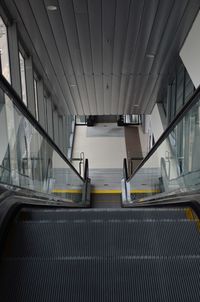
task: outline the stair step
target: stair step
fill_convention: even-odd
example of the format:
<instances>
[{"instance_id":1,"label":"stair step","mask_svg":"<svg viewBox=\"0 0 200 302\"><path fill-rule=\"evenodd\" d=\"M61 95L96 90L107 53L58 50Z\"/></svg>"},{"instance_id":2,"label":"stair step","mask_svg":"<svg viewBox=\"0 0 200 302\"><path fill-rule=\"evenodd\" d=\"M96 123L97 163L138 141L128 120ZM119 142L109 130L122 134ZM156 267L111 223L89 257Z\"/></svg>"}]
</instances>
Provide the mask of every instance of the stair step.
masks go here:
<instances>
[{"instance_id":1,"label":"stair step","mask_svg":"<svg viewBox=\"0 0 200 302\"><path fill-rule=\"evenodd\" d=\"M199 301L200 293L200 263L199 259L188 257L189 258L163 259L116 259L102 260L96 259L56 260L32 259L28 260L20 259L15 260L7 259L2 261L0 268L0 284L1 300L4 302L12 302L16 301L25 302L38 302L42 301L55 302L120 302L124 301L129 302L135 301L144 302L152 302L159 301L168 302Z\"/></svg>"},{"instance_id":2,"label":"stair step","mask_svg":"<svg viewBox=\"0 0 200 302\"><path fill-rule=\"evenodd\" d=\"M193 211L189 208L148 208L126 209L81 209L68 209L64 210L62 209L58 210L54 209L45 210L37 209L31 210L26 208L21 211L17 217L17 220L27 221L29 220L33 221L42 220L67 220L84 219L88 220L101 219L153 219L184 219L194 215Z\"/></svg>"},{"instance_id":3,"label":"stair step","mask_svg":"<svg viewBox=\"0 0 200 302\"><path fill-rule=\"evenodd\" d=\"M95 219L87 221L87 219L81 220L77 219L75 220L45 221L24 222L14 223L10 230L4 252L4 257L58 257L73 256L77 257L86 256L104 257L131 256L147 256L151 255L156 256L185 255L200 255L200 250L199 221L175 219L147 220L118 220L114 219L106 220Z\"/></svg>"}]
</instances>

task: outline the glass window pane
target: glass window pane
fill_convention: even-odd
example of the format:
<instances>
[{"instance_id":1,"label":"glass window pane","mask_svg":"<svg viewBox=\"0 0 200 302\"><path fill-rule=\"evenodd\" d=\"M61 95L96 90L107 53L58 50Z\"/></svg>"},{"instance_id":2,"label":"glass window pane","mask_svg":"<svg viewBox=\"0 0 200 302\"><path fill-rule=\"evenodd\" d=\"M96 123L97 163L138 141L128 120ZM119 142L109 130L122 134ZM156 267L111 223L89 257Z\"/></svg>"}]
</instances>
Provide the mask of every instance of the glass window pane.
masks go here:
<instances>
[{"instance_id":1,"label":"glass window pane","mask_svg":"<svg viewBox=\"0 0 200 302\"><path fill-rule=\"evenodd\" d=\"M50 193L65 199L66 202L70 202L74 201L78 202L82 202L82 192L84 181L71 168L67 162L63 160L48 142L19 110L15 105L10 97L0 89L0 127L3 131L0 131L0 183L10 185L14 185L44 193Z\"/></svg>"},{"instance_id":2,"label":"glass window pane","mask_svg":"<svg viewBox=\"0 0 200 302\"><path fill-rule=\"evenodd\" d=\"M1 65L2 75L5 77L8 82L10 82L10 72L9 57L8 46L7 33L7 29L1 17L0 18L0 51Z\"/></svg>"},{"instance_id":3,"label":"glass window pane","mask_svg":"<svg viewBox=\"0 0 200 302\"><path fill-rule=\"evenodd\" d=\"M25 69L25 62L24 58L21 53L20 51L19 53L20 67L21 81L22 95L22 99L25 105L27 106L27 100L26 85Z\"/></svg>"},{"instance_id":4,"label":"glass window pane","mask_svg":"<svg viewBox=\"0 0 200 302\"><path fill-rule=\"evenodd\" d=\"M188 111L162 143L158 147L152 155L136 173L130 181L130 187L132 196L132 200L149 196L158 193L172 193L177 194L177 192L184 192L192 190L199 190L200 186L199 178L200 172L199 150L200 142L200 98L199 94L196 98L196 104Z\"/></svg>"}]
</instances>

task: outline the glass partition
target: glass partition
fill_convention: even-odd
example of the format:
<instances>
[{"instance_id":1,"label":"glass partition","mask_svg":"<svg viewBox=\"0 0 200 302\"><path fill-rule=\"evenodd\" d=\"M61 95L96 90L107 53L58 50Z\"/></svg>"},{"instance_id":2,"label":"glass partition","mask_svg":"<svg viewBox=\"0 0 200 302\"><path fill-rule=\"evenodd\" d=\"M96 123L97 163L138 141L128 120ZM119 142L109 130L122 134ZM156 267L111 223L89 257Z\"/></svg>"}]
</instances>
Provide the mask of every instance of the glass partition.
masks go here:
<instances>
[{"instance_id":1,"label":"glass partition","mask_svg":"<svg viewBox=\"0 0 200 302\"><path fill-rule=\"evenodd\" d=\"M164 141L161 143L153 154L136 173L128 182L130 186L131 194L131 200L160 193L174 193L200 189L200 162L199 157L200 135L200 99L198 95L192 107L171 131Z\"/></svg>"},{"instance_id":2,"label":"glass partition","mask_svg":"<svg viewBox=\"0 0 200 302\"><path fill-rule=\"evenodd\" d=\"M60 155L53 147L46 138L44 138L41 134L18 109L10 97L0 89L0 162L0 182L6 184L13 185L33 190L44 193L54 194L71 201L81 201L82 195L82 189L84 181Z\"/></svg>"}]
</instances>

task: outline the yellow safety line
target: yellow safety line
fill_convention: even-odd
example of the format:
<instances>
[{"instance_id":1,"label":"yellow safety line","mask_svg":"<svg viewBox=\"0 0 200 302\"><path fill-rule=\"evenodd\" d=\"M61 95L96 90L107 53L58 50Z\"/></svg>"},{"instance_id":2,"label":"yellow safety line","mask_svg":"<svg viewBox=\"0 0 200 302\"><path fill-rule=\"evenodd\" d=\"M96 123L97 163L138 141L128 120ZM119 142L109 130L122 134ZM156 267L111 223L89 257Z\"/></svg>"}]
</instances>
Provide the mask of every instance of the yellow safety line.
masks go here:
<instances>
[{"instance_id":1,"label":"yellow safety line","mask_svg":"<svg viewBox=\"0 0 200 302\"><path fill-rule=\"evenodd\" d=\"M120 190L102 190L98 189L100 190L96 189L94 189L90 191L92 192L90 193L95 194L120 194L123 192Z\"/></svg>"},{"instance_id":2,"label":"yellow safety line","mask_svg":"<svg viewBox=\"0 0 200 302\"><path fill-rule=\"evenodd\" d=\"M186 218L191 221L195 221L196 223L197 228L200 233L200 221L198 217L194 211L190 208L186 208L185 211Z\"/></svg>"},{"instance_id":3,"label":"yellow safety line","mask_svg":"<svg viewBox=\"0 0 200 302\"><path fill-rule=\"evenodd\" d=\"M185 210L185 214L187 219L192 221L196 219L194 215L194 213L192 209L190 208L186 208Z\"/></svg>"},{"instance_id":4,"label":"yellow safety line","mask_svg":"<svg viewBox=\"0 0 200 302\"><path fill-rule=\"evenodd\" d=\"M69 190L63 189L55 189L51 192L54 193L81 193L82 191L83 190L71 189L67 189Z\"/></svg>"},{"instance_id":5,"label":"yellow safety line","mask_svg":"<svg viewBox=\"0 0 200 302\"><path fill-rule=\"evenodd\" d=\"M120 190L106 190L94 189L90 191L92 192L90 193L95 194L120 194L123 192ZM51 192L54 193L70 193L74 194L83 192L81 190L73 189L55 189ZM131 194L139 194L156 193L160 193L160 191L158 190L154 190L148 189L144 190L140 189L142 190L131 190Z\"/></svg>"},{"instance_id":6,"label":"yellow safety line","mask_svg":"<svg viewBox=\"0 0 200 302\"><path fill-rule=\"evenodd\" d=\"M156 189L155 190L151 189L140 189L142 190L138 189L138 191L136 188L135 190L131 190L131 193L137 193L135 194L140 193L138 194L145 193L160 193L160 190Z\"/></svg>"}]
</instances>

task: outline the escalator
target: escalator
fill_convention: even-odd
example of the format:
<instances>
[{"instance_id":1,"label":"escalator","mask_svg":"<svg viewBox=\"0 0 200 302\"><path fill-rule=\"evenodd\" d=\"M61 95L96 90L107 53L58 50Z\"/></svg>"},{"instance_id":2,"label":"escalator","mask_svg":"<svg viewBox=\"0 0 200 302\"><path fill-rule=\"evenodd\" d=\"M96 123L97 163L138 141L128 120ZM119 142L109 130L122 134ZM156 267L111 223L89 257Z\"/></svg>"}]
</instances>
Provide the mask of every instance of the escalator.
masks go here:
<instances>
[{"instance_id":1,"label":"escalator","mask_svg":"<svg viewBox=\"0 0 200 302\"><path fill-rule=\"evenodd\" d=\"M8 224L1 249L0 278L0 294L2 302L47 301L155 301L199 301L200 293L200 226L198 217L190 207L161 207L126 209L67 209L62 207L56 208L40 206L24 206L17 210Z\"/></svg>"},{"instance_id":2,"label":"escalator","mask_svg":"<svg viewBox=\"0 0 200 302\"><path fill-rule=\"evenodd\" d=\"M56 144L35 120L8 83L1 82L2 106L12 109L12 118L7 124L6 119L0 119L1 133L11 131L13 136L7 136L4 143L2 158L9 154L9 168L2 166L0 178L0 302L36 302L45 301L49 302L74 301L100 302L142 301L168 301L199 301L200 293L200 245L199 176L190 182L177 180L173 165L172 170L175 192L165 188L160 190L162 174L161 160L169 147L168 136L186 114L190 115L191 106L199 102L200 91L196 92L189 103L178 116L177 120L171 124L147 156L130 176L127 175L127 166L124 167L120 200L106 200L105 196L100 196L101 200L92 200L91 195L88 161L85 162L84 178L79 174ZM26 172L25 178L21 171L22 166ZM195 173L199 173L198 166L195 165ZM104 202L101 209L100 202Z\"/></svg>"}]
</instances>

